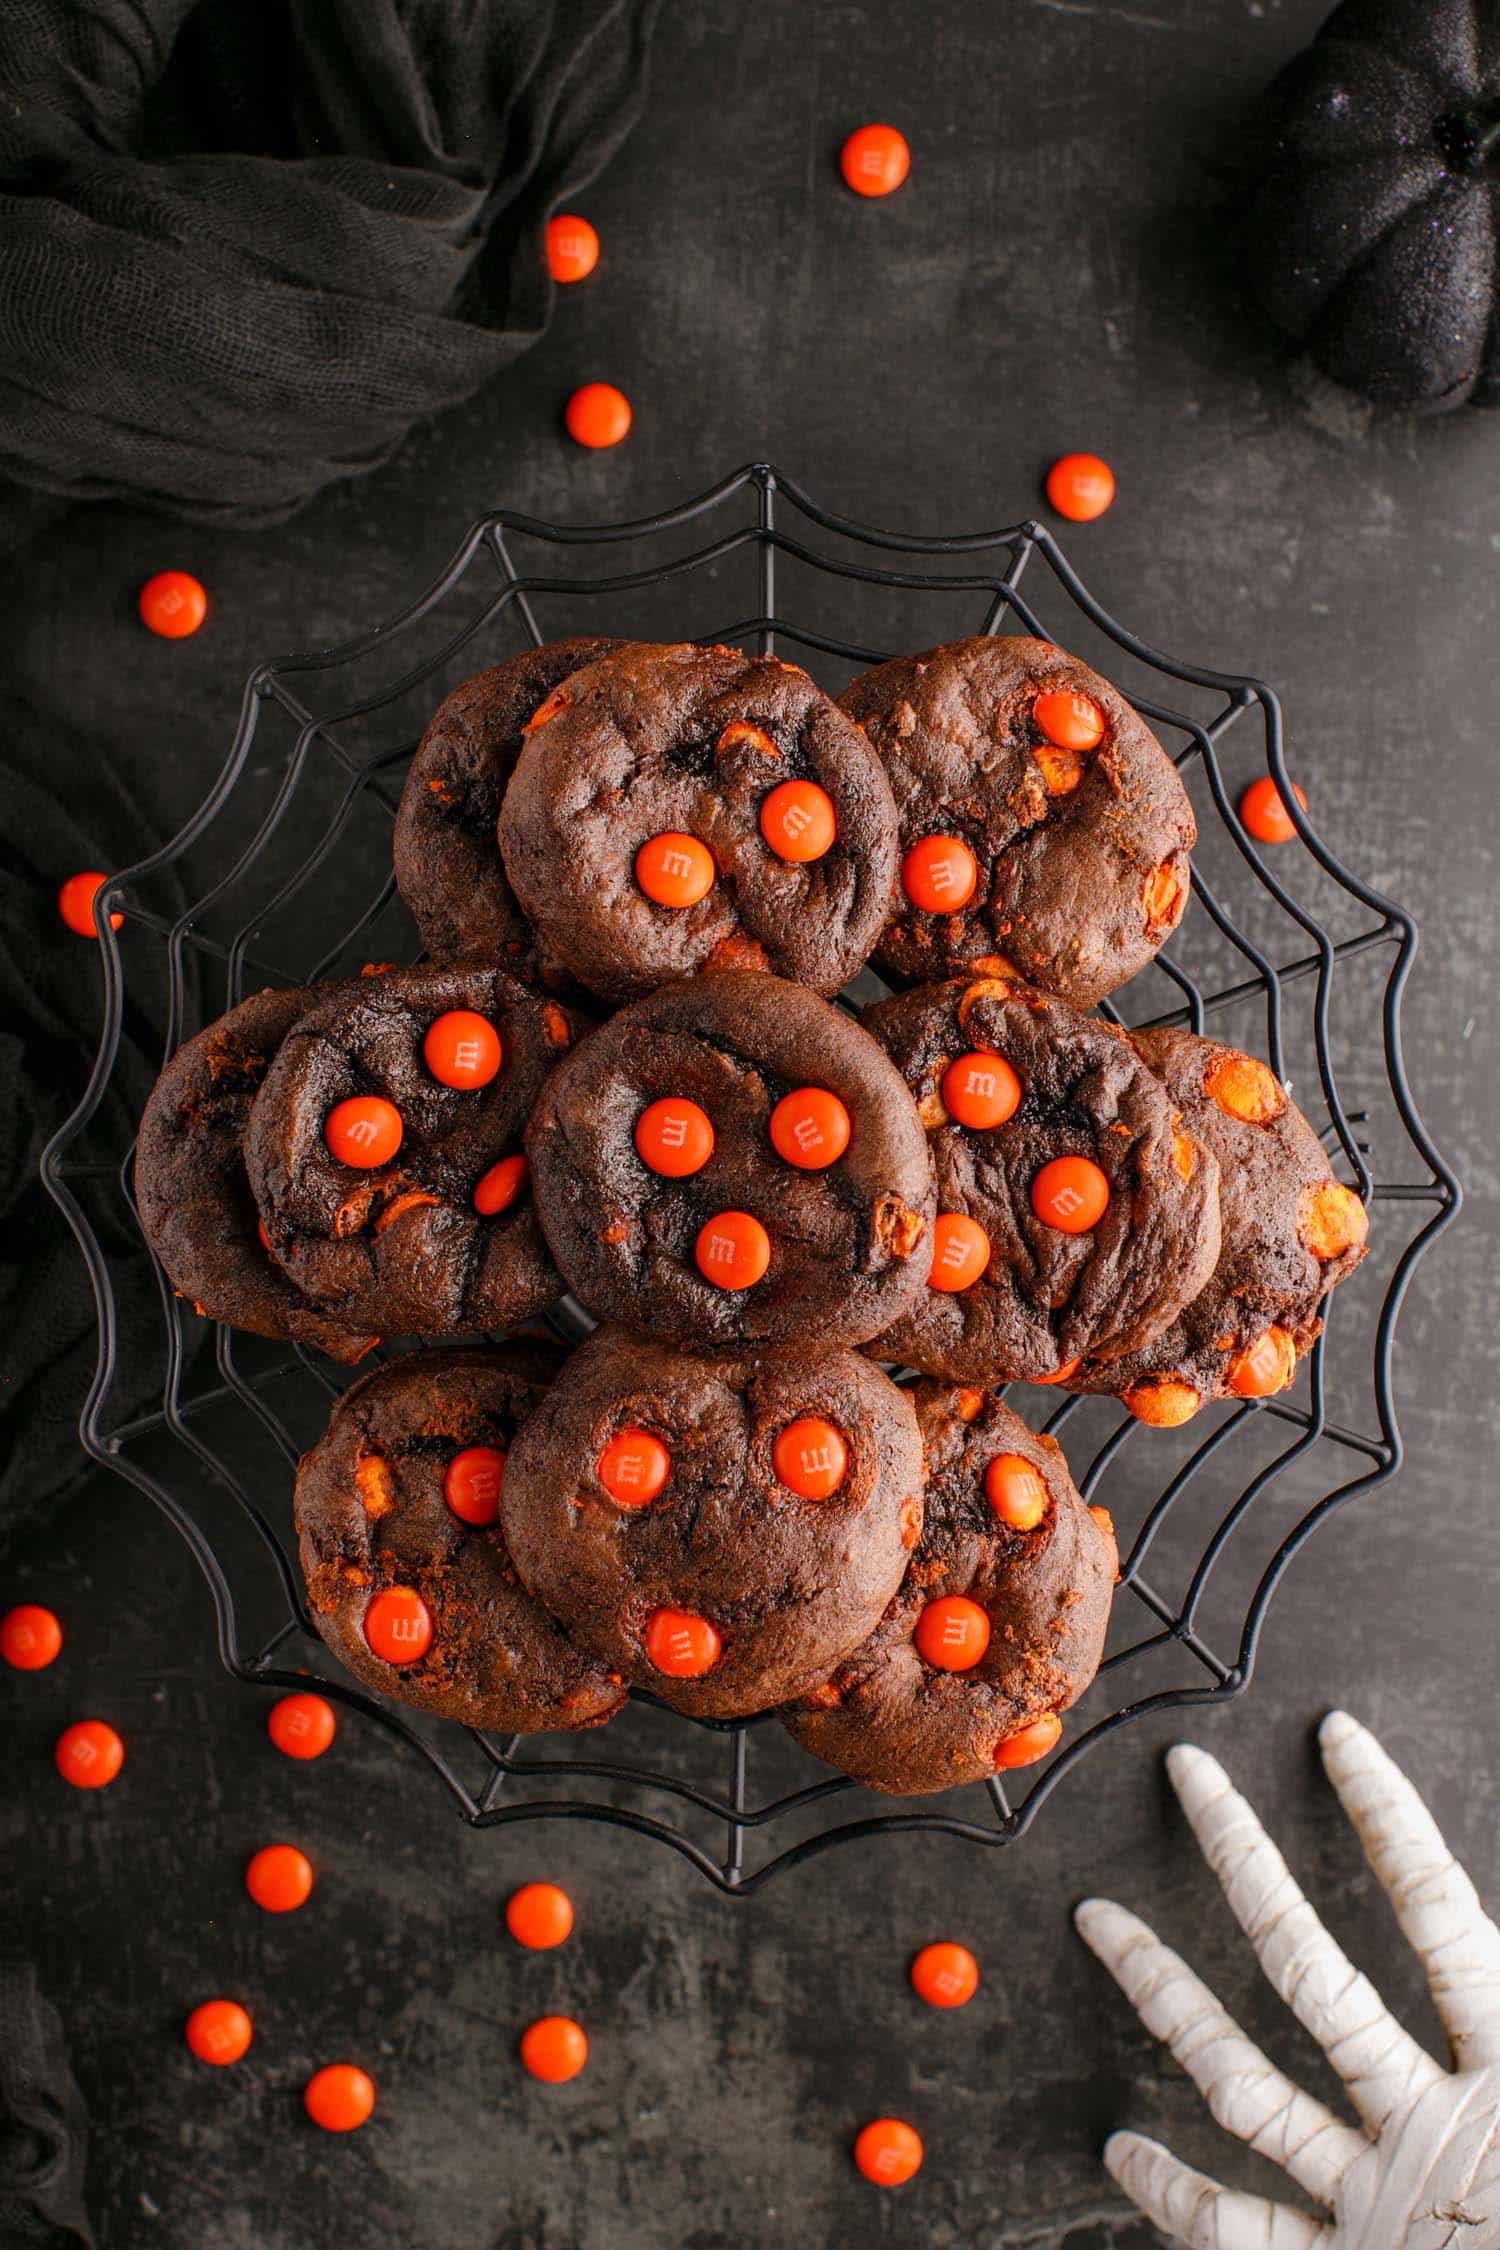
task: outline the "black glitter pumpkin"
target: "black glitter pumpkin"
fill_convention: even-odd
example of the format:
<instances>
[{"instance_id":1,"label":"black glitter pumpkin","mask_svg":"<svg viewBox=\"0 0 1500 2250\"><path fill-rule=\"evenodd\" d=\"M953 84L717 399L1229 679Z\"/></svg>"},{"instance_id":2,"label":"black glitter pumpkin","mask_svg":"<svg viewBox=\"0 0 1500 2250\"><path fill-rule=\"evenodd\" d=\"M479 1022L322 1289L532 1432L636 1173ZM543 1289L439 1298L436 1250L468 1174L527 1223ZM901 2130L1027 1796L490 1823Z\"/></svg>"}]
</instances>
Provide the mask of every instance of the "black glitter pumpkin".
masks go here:
<instances>
[{"instance_id":1,"label":"black glitter pumpkin","mask_svg":"<svg viewBox=\"0 0 1500 2250\"><path fill-rule=\"evenodd\" d=\"M1500 323L1497 319L1497 191L1500 187L1500 0L1345 0L1270 90L1267 159L1248 228L1250 278L1271 316L1331 379L1380 405L1436 413L1466 403L1500 405Z\"/></svg>"}]
</instances>

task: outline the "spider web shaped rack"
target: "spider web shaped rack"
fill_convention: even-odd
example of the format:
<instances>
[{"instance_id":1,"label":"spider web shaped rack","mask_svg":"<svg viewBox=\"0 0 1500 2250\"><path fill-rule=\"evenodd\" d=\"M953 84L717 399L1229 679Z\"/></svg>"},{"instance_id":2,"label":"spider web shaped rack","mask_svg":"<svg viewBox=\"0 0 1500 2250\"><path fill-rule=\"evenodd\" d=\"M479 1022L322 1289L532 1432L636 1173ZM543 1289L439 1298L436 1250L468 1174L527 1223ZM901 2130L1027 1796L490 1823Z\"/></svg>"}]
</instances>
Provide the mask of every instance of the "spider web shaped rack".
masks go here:
<instances>
[{"instance_id":1,"label":"spider web shaped rack","mask_svg":"<svg viewBox=\"0 0 1500 2250\"><path fill-rule=\"evenodd\" d=\"M150 1497L186 1539L212 1593L222 1665L237 1679L277 1691L311 1683L390 1730L429 1762L473 1826L573 1817L609 1822L671 1845L725 1892L744 1893L835 1842L904 1830L940 1831L995 1848L1022 1835L1066 1773L1146 1712L1236 1696L1249 1684L1267 1611L1290 1563L1324 1519L1390 1480L1403 1458L1392 1375L1398 1313L1419 1255L1455 1215L1460 1189L1422 1125L1402 1059L1399 1010L1418 937L1411 918L1340 864L1291 794L1277 698L1261 683L1168 659L1111 619L1038 524L946 538L891 534L828 512L766 464L754 464L687 504L638 522L578 528L498 510L474 525L446 569L410 608L353 642L263 665L247 684L233 746L198 812L164 849L112 878L94 903L104 990L98 1051L83 1098L44 1153L43 1174L86 1259L98 1314L98 1364L78 1426L85 1451ZM1282 1079L1295 1049L1301 1099L1341 1172L1372 1202L1374 1255L1345 1288L1292 1390L1266 1402L1222 1402L1177 1433L1145 1430L1115 1403L1015 1387L1011 1402L1060 1437L1085 1498L1107 1499L1120 1521L1122 1574L1104 1667L1050 1760L1023 1775L912 1803L870 1797L797 1751L773 1721L685 1722L639 1695L603 1737L501 1738L426 1719L366 1693L338 1671L310 1628L290 1528L291 1469L349 1375L311 1352L213 1331L213 1351L158 1267L162 1330L150 1386L125 1384L114 1278L121 1236L138 1246L127 1147L108 1114L126 1010L164 1024L166 1054L189 1034L193 983L204 981L203 1022L261 983L340 974L381 944L414 957L390 876L389 826L405 761L441 692L513 648L578 630L795 648L830 685L896 650L1015 627L1090 654L1164 736L1200 811L1192 908L1164 957L1104 1009L1119 1020L1210 1025L1259 1048ZM1238 823L1228 767L1271 773L1302 841L1266 858ZM1371 1027L1364 1038L1333 1016L1356 977ZM1335 1050L1362 1063L1353 1097L1341 1085ZM711 1747L724 1775L716 1786L693 1769ZM772 1789L751 1795L751 1742ZM1216 1590L1228 1588L1222 1628L1205 1622ZM1259 1526L1249 1565L1233 1560ZM160 1399L131 1413L122 1397Z\"/></svg>"}]
</instances>

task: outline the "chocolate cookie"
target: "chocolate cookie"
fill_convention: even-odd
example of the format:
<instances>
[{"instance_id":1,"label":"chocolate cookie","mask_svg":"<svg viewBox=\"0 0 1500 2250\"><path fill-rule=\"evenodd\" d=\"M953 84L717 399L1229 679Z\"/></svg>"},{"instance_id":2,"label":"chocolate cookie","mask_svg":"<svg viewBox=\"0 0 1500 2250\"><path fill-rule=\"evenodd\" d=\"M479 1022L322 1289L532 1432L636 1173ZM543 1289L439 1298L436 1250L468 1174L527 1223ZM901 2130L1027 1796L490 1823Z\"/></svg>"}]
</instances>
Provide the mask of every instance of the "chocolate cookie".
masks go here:
<instances>
[{"instance_id":1,"label":"chocolate cookie","mask_svg":"<svg viewBox=\"0 0 1500 2250\"><path fill-rule=\"evenodd\" d=\"M1224 1396L1263 1397L1284 1389L1319 1331L1322 1298L1362 1259L1369 1220L1356 1192L1333 1179L1326 1154L1317 1136L1267 1065L1219 1043L1174 1028L1132 1033L1132 1045L1160 1079L1187 1126L1219 1160L1223 1239L1217 1264L1205 1285L1167 1330L1143 1349L1103 1365L1086 1357L1069 1387L1119 1394L1137 1418L1157 1426L1175 1426L1191 1418L1203 1401Z\"/></svg>"},{"instance_id":2,"label":"chocolate cookie","mask_svg":"<svg viewBox=\"0 0 1500 2250\"><path fill-rule=\"evenodd\" d=\"M511 1450L502 1496L504 1532L524 1583L602 1663L689 1716L731 1717L764 1710L818 1681L871 1630L900 1581L922 1525L922 1454L910 1400L856 1353L793 1347L705 1359L603 1329L575 1353Z\"/></svg>"},{"instance_id":3,"label":"chocolate cookie","mask_svg":"<svg viewBox=\"0 0 1500 2250\"><path fill-rule=\"evenodd\" d=\"M621 646L610 638L573 638L527 651L466 680L444 699L428 724L409 769L395 825L393 847L397 886L434 961L481 958L532 981L559 984L564 973L547 959L538 959L535 939L505 876L495 834L502 798L523 745L529 717L568 675Z\"/></svg>"},{"instance_id":4,"label":"chocolate cookie","mask_svg":"<svg viewBox=\"0 0 1500 2250\"><path fill-rule=\"evenodd\" d=\"M321 999L318 989L259 991L178 1048L157 1080L141 1120L134 1165L134 1190L143 1233L176 1289L200 1314L254 1334L312 1345L345 1362L354 1363L376 1340L374 1333L358 1333L312 1305L270 1258L260 1238L258 1212L246 1172L244 1142L253 1099L284 1036Z\"/></svg>"},{"instance_id":5,"label":"chocolate cookie","mask_svg":"<svg viewBox=\"0 0 1500 2250\"><path fill-rule=\"evenodd\" d=\"M900 816L902 864L892 915L875 952L876 964L904 982L968 973L1013 974L1083 1005L1104 997L1146 965L1181 918L1187 901L1196 822L1177 771L1149 728L1105 679L1049 643L1029 638L978 637L888 662L852 682L839 703L866 731L886 766Z\"/></svg>"},{"instance_id":6,"label":"chocolate cookie","mask_svg":"<svg viewBox=\"0 0 1500 2250\"><path fill-rule=\"evenodd\" d=\"M921 1382L912 1393L927 1465L925 1526L899 1590L871 1635L822 1685L782 1711L783 1723L802 1746L867 1786L899 1796L932 1792L1033 1762L1049 1752L1062 1732L1058 1715L1078 1700L1095 1675L1103 1649L1117 1567L1116 1543L1106 1512L1083 1506L1056 1441L1032 1434L994 1394Z\"/></svg>"},{"instance_id":7,"label":"chocolate cookie","mask_svg":"<svg viewBox=\"0 0 1500 2250\"><path fill-rule=\"evenodd\" d=\"M622 1682L580 1652L520 1584L497 1515L509 1451L554 1376L561 1356L546 1346L507 1344L419 1352L381 1367L354 1383L335 1407L327 1432L300 1462L293 1507L310 1607L322 1638L347 1669L366 1685L414 1707L482 1729L528 1733L588 1727L608 1720L626 1699Z\"/></svg>"},{"instance_id":8,"label":"chocolate cookie","mask_svg":"<svg viewBox=\"0 0 1500 2250\"><path fill-rule=\"evenodd\" d=\"M454 967L389 970L343 989L308 1012L286 1037L253 1105L247 1144L248 1170L272 1254L299 1288L346 1323L368 1325L383 1335L447 1336L508 1326L538 1314L561 1293L530 1195L521 1138L543 1075L575 1035L579 1019L495 969Z\"/></svg>"},{"instance_id":9,"label":"chocolate cookie","mask_svg":"<svg viewBox=\"0 0 1500 2250\"><path fill-rule=\"evenodd\" d=\"M543 1229L569 1285L594 1313L700 1348L805 1339L848 1345L876 1335L923 1294L930 1255L934 1189L923 1129L896 1068L852 1018L811 993L760 972L728 972L674 983L622 1010L564 1059L542 1088L526 1139Z\"/></svg>"},{"instance_id":10,"label":"chocolate cookie","mask_svg":"<svg viewBox=\"0 0 1500 2250\"><path fill-rule=\"evenodd\" d=\"M1164 1090L1117 1027L1025 986L987 978L916 988L866 1009L861 1020L896 1062L926 1125L939 1187L930 1285L907 1314L871 1346L877 1355L959 1381L1062 1380L1079 1360L1110 1361L1150 1343L1204 1286L1219 1249L1218 1164L1207 1148L1184 1127Z\"/></svg>"},{"instance_id":11,"label":"chocolate cookie","mask_svg":"<svg viewBox=\"0 0 1500 2250\"><path fill-rule=\"evenodd\" d=\"M825 993L835 992L864 963L886 917L897 864L895 811L882 767L864 737L799 667L722 648L633 644L573 675L537 714L500 812L499 839L509 883L545 943L581 984L611 999L628 999L680 975L715 966L764 967Z\"/></svg>"}]
</instances>

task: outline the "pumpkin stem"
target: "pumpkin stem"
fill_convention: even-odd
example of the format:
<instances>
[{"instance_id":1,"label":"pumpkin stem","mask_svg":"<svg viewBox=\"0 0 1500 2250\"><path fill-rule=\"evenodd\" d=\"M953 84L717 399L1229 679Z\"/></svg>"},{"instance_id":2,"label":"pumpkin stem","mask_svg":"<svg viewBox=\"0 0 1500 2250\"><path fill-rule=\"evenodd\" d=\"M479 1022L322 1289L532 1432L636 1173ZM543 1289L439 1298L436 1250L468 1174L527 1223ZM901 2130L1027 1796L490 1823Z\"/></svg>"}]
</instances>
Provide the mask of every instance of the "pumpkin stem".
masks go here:
<instances>
[{"instance_id":1,"label":"pumpkin stem","mask_svg":"<svg viewBox=\"0 0 1500 2250\"><path fill-rule=\"evenodd\" d=\"M1500 97L1492 97L1446 113L1437 120L1436 135L1445 163L1452 169L1472 178L1482 175L1500 154Z\"/></svg>"}]
</instances>

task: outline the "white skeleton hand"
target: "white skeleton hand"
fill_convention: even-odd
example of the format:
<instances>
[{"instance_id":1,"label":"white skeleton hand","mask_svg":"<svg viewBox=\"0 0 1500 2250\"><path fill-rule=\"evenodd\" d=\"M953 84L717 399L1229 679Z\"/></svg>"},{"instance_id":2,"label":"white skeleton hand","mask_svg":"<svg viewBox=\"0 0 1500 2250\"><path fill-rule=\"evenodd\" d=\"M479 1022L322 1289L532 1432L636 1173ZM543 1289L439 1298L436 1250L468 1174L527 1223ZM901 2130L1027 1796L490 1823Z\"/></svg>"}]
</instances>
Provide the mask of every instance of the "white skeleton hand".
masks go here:
<instances>
[{"instance_id":1,"label":"white skeleton hand","mask_svg":"<svg viewBox=\"0 0 1500 2250\"><path fill-rule=\"evenodd\" d=\"M1195 1974L1138 1919L1110 1901L1092 1899L1077 1909L1078 1928L1156 2037L1163 2039L1202 2091L1218 2123L1279 2164L1328 2215L1313 2217L1288 2205L1224 2189L1138 2133L1116 2131L1103 2150L1109 2172L1157 2226L1190 2250L1500 2250L1500 1934L1415 1791L1369 1733L1346 1714L1334 1711L1319 1729L1324 1765L1427 1978L1453 2050L1454 2070L1445 2072L1400 2026L1325 1930L1250 1808L1212 1757L1185 1745L1168 1753L1169 1774L1202 1849L1267 1976L1337 2069L1363 2124L1360 2130L1294 2085L1252 2044Z\"/></svg>"}]
</instances>

